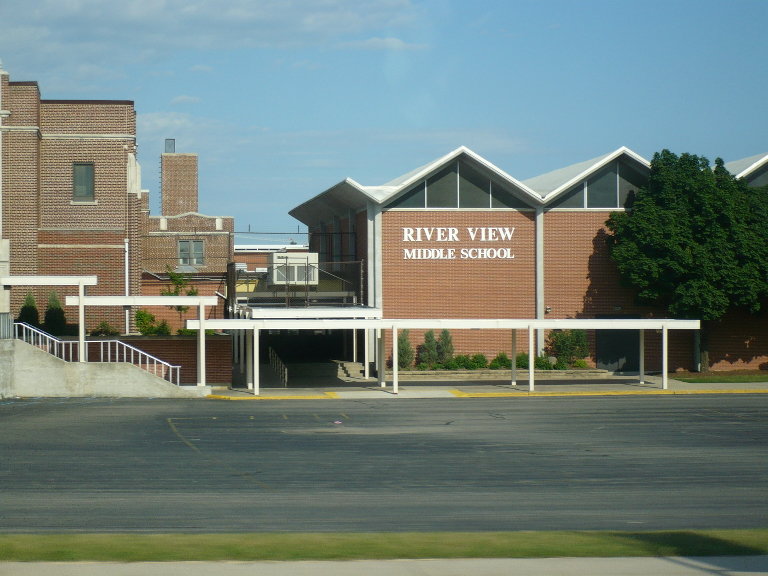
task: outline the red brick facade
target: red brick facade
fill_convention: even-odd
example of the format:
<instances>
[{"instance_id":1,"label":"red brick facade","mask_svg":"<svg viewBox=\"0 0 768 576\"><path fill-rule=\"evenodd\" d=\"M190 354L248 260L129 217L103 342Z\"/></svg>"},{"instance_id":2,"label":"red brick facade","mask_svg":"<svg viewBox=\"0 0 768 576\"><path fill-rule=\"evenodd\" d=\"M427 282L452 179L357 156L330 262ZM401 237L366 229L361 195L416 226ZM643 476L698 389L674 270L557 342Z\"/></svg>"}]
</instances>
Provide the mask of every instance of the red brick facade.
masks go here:
<instances>
[{"instance_id":1,"label":"red brick facade","mask_svg":"<svg viewBox=\"0 0 768 576\"><path fill-rule=\"evenodd\" d=\"M10 271L12 275L97 275L100 283L88 290L91 295L125 294L126 278L126 248L129 252L127 282L130 293L138 294L141 269L138 256L142 250L139 223L140 192L136 180L135 142L136 138L135 113L132 101L43 100L35 82L12 82L7 75L0 75L3 107L11 113L4 121L3 148L3 235L10 240ZM89 164L93 171L93 196L84 200L74 195L74 167L76 163ZM11 314L17 314L28 291L34 295L42 316L48 302L49 288L18 289L11 292ZM92 312L88 320L94 325L104 320L123 329L123 311L104 309ZM76 294L75 287L60 287L55 290L63 304L66 295ZM76 321L76 308L64 307L69 322Z\"/></svg>"},{"instance_id":2,"label":"red brick facade","mask_svg":"<svg viewBox=\"0 0 768 576\"><path fill-rule=\"evenodd\" d=\"M648 318L665 316L665 311L636 305L633 292L622 285L608 248L606 222L614 208L553 208L545 201L537 218L534 201L529 209L467 209L389 208L388 203L398 198L397 194L385 198L377 208L371 208L370 195L381 195L381 187L370 187L367 197L355 198L362 187L343 182L294 210L293 215L308 224L318 237L310 248L321 253L321 260L332 261L349 246L342 235L337 242L331 238L348 227L349 213L340 198L356 203L355 230L355 252L359 259L368 259L371 244L375 260L366 267L371 275L379 274L380 290L378 298L368 297L368 305L382 305L384 318ZM761 318L733 313L717 324L709 348L711 369L768 368L768 325ZM511 335L502 331L451 330L456 354L482 353L491 359L499 352L511 352ZM696 333L682 330L669 332L669 370L695 369ZM615 338L639 338L635 330L634 335L592 330L587 332L592 352L588 362L600 364ZM661 369L661 333L645 331L645 369ZM515 230L506 240L489 237L482 241L479 230L485 228ZM485 258L462 257L462 251L497 248ZM610 158L642 165L630 153L619 150ZM553 176L546 175L535 183L545 187L542 197L553 190ZM339 210L338 218L313 217L314 201L318 211ZM581 190L581 183L565 179L560 190L565 192ZM414 348L423 341L423 331L411 331L410 338ZM517 343L518 353L527 351L527 336L520 334ZM426 179L444 167L436 161L422 177ZM416 189L413 181L404 179L403 192ZM592 177L590 173L581 173L582 183ZM537 286L537 265L542 283ZM468 230L477 230L473 240ZM630 347L636 355L639 344Z\"/></svg>"}]
</instances>

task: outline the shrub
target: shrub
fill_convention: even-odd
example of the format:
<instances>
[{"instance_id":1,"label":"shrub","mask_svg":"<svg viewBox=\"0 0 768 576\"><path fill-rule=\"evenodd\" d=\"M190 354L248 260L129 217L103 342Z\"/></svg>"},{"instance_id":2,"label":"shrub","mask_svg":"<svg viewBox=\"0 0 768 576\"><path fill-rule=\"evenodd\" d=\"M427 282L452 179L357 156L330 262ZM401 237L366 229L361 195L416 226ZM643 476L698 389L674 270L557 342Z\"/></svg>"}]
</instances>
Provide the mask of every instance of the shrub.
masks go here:
<instances>
[{"instance_id":1,"label":"shrub","mask_svg":"<svg viewBox=\"0 0 768 576\"><path fill-rule=\"evenodd\" d=\"M519 353L516 357L516 367L522 369L528 369L529 365L529 357L527 353Z\"/></svg>"},{"instance_id":2,"label":"shrub","mask_svg":"<svg viewBox=\"0 0 768 576\"><path fill-rule=\"evenodd\" d=\"M576 359L572 364L572 368L577 369L588 369L589 367L586 360L584 359Z\"/></svg>"},{"instance_id":3,"label":"shrub","mask_svg":"<svg viewBox=\"0 0 768 576\"><path fill-rule=\"evenodd\" d=\"M496 370L499 369L511 369L511 360L504 352L500 352L490 363L488 368Z\"/></svg>"},{"instance_id":4,"label":"shrub","mask_svg":"<svg viewBox=\"0 0 768 576\"><path fill-rule=\"evenodd\" d=\"M587 336L585 330L553 330L549 335L547 345L547 349L549 353L568 366L572 365L576 359L582 359L589 354Z\"/></svg>"},{"instance_id":5,"label":"shrub","mask_svg":"<svg viewBox=\"0 0 768 576\"><path fill-rule=\"evenodd\" d=\"M154 315L145 310L139 309L135 315L135 319L136 327L142 335L170 335L171 331L167 322L163 320L158 324Z\"/></svg>"},{"instance_id":6,"label":"shrub","mask_svg":"<svg viewBox=\"0 0 768 576\"><path fill-rule=\"evenodd\" d=\"M551 370L555 368L549 357L541 355L543 356L536 356L534 363L534 368L538 370Z\"/></svg>"},{"instance_id":7,"label":"shrub","mask_svg":"<svg viewBox=\"0 0 768 576\"><path fill-rule=\"evenodd\" d=\"M32 293L27 293L23 304L20 310L17 320L18 322L22 322L35 327L39 327L40 323L39 318L39 313L35 299Z\"/></svg>"},{"instance_id":8,"label":"shrub","mask_svg":"<svg viewBox=\"0 0 768 576\"><path fill-rule=\"evenodd\" d=\"M476 354L471 357L470 362L470 369L485 369L488 365L488 361L485 355L481 354Z\"/></svg>"},{"instance_id":9,"label":"shrub","mask_svg":"<svg viewBox=\"0 0 768 576\"><path fill-rule=\"evenodd\" d=\"M414 351L410 341L409 330L403 330L398 335L397 349L398 351L398 369L407 369L411 367L414 361Z\"/></svg>"},{"instance_id":10,"label":"shrub","mask_svg":"<svg viewBox=\"0 0 768 576\"><path fill-rule=\"evenodd\" d=\"M450 365L453 369L470 369L471 365L471 359L466 355L458 355L451 360Z\"/></svg>"},{"instance_id":11,"label":"shrub","mask_svg":"<svg viewBox=\"0 0 768 576\"><path fill-rule=\"evenodd\" d=\"M44 317L44 327L45 331L54 336L64 335L67 330L65 313L63 309L60 301L56 292L50 292L47 308Z\"/></svg>"},{"instance_id":12,"label":"shrub","mask_svg":"<svg viewBox=\"0 0 768 576\"><path fill-rule=\"evenodd\" d=\"M436 349L437 363L438 363L446 367L453 357L454 349L450 332L447 329L443 329L437 341Z\"/></svg>"},{"instance_id":13,"label":"shrub","mask_svg":"<svg viewBox=\"0 0 768 576\"><path fill-rule=\"evenodd\" d=\"M106 321L102 321L90 332L91 336L115 336L120 334L119 330L118 330L113 327Z\"/></svg>"}]
</instances>

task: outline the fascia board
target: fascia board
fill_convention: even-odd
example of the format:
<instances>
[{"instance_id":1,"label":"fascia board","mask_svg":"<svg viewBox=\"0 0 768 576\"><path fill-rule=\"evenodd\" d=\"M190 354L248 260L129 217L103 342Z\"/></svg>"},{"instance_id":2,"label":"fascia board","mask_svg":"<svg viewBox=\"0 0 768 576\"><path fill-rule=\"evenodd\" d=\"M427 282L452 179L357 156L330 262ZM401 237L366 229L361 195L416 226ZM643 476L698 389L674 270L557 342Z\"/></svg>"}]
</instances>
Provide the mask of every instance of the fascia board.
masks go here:
<instances>
[{"instance_id":1,"label":"fascia board","mask_svg":"<svg viewBox=\"0 0 768 576\"><path fill-rule=\"evenodd\" d=\"M768 155L765 155L735 176L737 179L747 176L767 163L768 163Z\"/></svg>"},{"instance_id":2,"label":"fascia board","mask_svg":"<svg viewBox=\"0 0 768 576\"><path fill-rule=\"evenodd\" d=\"M624 155L628 156L647 168L650 168L650 162L638 154L623 146L613 152L607 155L561 185L545 196L545 202L548 204L568 190L577 183L583 181L593 174L601 169L611 162Z\"/></svg>"}]
</instances>

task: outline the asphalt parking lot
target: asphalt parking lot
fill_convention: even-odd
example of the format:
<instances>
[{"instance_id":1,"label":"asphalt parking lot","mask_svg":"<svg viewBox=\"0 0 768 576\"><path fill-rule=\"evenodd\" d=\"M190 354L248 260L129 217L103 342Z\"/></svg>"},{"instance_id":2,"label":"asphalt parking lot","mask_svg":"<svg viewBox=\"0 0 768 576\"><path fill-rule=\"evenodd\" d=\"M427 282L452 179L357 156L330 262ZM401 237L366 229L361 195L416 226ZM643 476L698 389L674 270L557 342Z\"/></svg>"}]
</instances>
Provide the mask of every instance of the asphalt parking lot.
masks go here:
<instances>
[{"instance_id":1,"label":"asphalt parking lot","mask_svg":"<svg viewBox=\"0 0 768 576\"><path fill-rule=\"evenodd\" d=\"M768 459L768 395L530 398L522 402L496 398L387 400L361 398L357 400L240 402L205 400L111 400L107 399L7 400L0 403L0 477L4 485L0 508L0 523L4 532L73 532L383 531L744 528L764 526L768 513Z\"/></svg>"}]
</instances>

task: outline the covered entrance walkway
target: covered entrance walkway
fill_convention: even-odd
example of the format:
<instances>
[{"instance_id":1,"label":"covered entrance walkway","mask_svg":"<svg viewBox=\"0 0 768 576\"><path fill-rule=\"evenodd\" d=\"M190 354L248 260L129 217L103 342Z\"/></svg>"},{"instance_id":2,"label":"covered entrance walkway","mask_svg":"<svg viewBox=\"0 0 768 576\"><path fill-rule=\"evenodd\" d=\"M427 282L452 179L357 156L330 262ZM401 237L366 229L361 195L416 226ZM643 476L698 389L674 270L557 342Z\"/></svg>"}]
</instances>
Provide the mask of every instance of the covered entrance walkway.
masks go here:
<instances>
[{"instance_id":1,"label":"covered entrance walkway","mask_svg":"<svg viewBox=\"0 0 768 576\"><path fill-rule=\"evenodd\" d=\"M661 371L662 389L668 389L668 332L675 329L698 330L701 326L699 320L653 319L562 319L546 320L524 319L392 319L370 318L260 318L217 320L209 320L204 323L204 328L228 331L235 339L236 361L245 363L247 385L254 395L259 395L261 386L259 341L262 330L359 330L365 331L364 364L367 378L370 354L369 342L374 341L374 361L379 386L386 387L385 371L387 359L385 344L385 335L388 330L391 335L392 393L399 394L398 357L397 343L399 331L409 329L440 330L444 329L463 330L509 330L513 359L518 353L518 332L523 330L527 337L529 350L535 350L536 331L563 329L606 330L635 330L639 332L639 382L645 381L645 330L661 331ZM528 375L528 391L532 393L535 389L534 362L529 362ZM200 330L200 322L196 320L187 320L187 328ZM513 365L510 386L517 386L517 370ZM298 310L299 314L310 315L312 311Z\"/></svg>"}]
</instances>

